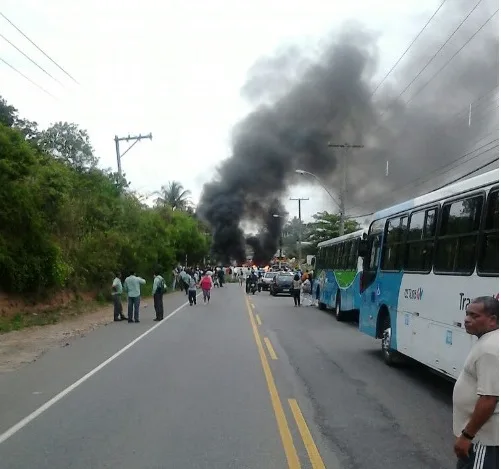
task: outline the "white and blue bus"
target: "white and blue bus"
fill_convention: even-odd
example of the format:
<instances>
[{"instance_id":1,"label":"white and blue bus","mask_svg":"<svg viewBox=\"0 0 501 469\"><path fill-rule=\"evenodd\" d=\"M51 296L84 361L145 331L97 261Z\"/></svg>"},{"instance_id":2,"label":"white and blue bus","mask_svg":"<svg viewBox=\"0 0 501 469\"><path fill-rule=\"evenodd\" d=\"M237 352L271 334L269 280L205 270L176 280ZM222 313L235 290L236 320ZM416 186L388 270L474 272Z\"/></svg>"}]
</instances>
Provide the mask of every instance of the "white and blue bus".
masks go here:
<instances>
[{"instance_id":1,"label":"white and blue bus","mask_svg":"<svg viewBox=\"0 0 501 469\"><path fill-rule=\"evenodd\" d=\"M359 253L364 258L361 282L361 296L359 330L380 340L384 360L390 365L398 362L403 354L453 379L457 379L469 351L476 338L466 333L463 322L466 308L472 299L479 296L498 296L499 179L497 169L427 194L373 214L367 237Z\"/></svg>"},{"instance_id":2,"label":"white and blue bus","mask_svg":"<svg viewBox=\"0 0 501 469\"><path fill-rule=\"evenodd\" d=\"M358 255L360 241L365 233L364 229L322 242L317 245L318 250L315 259L315 278L313 286L313 293L317 300L320 309L330 308L334 309L337 320L341 321L347 319L358 319L360 303L360 277L362 269L362 262Z\"/></svg>"}]
</instances>

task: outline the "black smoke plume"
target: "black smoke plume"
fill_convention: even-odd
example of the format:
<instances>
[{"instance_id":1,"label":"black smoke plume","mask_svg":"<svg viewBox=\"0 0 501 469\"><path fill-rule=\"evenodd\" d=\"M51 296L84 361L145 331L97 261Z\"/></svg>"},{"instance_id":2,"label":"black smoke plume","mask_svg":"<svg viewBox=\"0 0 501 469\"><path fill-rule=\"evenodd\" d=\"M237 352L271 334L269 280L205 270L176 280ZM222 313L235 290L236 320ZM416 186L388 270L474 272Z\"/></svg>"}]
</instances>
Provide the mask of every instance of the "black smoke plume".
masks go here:
<instances>
[{"instance_id":1,"label":"black smoke plume","mask_svg":"<svg viewBox=\"0 0 501 469\"><path fill-rule=\"evenodd\" d=\"M453 48L403 95L397 96L426 61L435 50L455 26L450 19L450 12L444 13L444 38L422 41L407 62L372 96L378 64L377 36L356 24L349 24L318 47L306 51L293 47L283 50L271 59L262 59L255 64L243 89L243 94L255 104L255 109L235 127L232 138L232 156L219 165L217 178L204 186L198 212L213 228L213 252L221 261L244 260L246 244L252 247L256 262L267 263L277 248L284 218L272 216L285 213L280 201L290 186L301 181L294 170L303 169L317 175L335 191L340 182L336 153L326 145L329 141L363 143L366 148L349 155L349 192L348 205L368 211L395 203L422 190L416 187L405 188L416 176L429 175L431 179L436 168L448 163L469 150L474 142L477 146L487 142L486 129L492 129L494 115L484 116L485 122L464 127L464 119L457 125L451 125L451 117L481 95L496 87L498 79L497 30L489 29L457 57L451 67L407 105L405 100L414 95L485 19L490 11L479 8L478 15L463 27ZM262 227L257 236L246 237L241 227L244 221L251 221ZM385 177L384 164L390 162L390 177ZM466 10L469 3L459 2Z\"/></svg>"}]
</instances>

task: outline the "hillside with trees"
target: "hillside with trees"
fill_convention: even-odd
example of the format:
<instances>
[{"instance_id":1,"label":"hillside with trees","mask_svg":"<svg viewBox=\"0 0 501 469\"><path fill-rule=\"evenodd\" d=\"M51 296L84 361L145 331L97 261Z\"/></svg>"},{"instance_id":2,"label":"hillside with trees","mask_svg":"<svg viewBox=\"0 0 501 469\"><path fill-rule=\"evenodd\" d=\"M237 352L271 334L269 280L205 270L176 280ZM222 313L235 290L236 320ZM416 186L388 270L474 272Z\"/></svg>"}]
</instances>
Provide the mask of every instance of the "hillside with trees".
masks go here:
<instances>
[{"instance_id":1,"label":"hillside with trees","mask_svg":"<svg viewBox=\"0 0 501 469\"><path fill-rule=\"evenodd\" d=\"M150 207L142 201L142 197L131 189L127 180L111 170L98 168L98 158L95 154L86 131L71 123L59 122L44 130L39 130L36 123L19 117L17 110L0 98L0 291L5 294L20 295L27 298L39 298L61 290L78 291L108 291L113 272L135 269L138 275L150 277L155 266L161 266L168 278L175 263L186 260L191 263L202 261L210 246L209 232L196 217L188 200L189 193L177 181L163 186L155 207Z\"/></svg>"}]
</instances>

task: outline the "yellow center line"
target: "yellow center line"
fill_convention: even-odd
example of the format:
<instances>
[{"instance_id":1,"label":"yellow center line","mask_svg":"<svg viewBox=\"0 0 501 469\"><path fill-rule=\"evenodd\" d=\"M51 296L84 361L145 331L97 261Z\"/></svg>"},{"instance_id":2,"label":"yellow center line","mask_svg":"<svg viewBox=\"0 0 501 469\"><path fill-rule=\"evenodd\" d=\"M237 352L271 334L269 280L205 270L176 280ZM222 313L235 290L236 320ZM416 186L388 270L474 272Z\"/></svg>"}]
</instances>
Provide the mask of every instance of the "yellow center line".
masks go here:
<instances>
[{"instance_id":1,"label":"yellow center line","mask_svg":"<svg viewBox=\"0 0 501 469\"><path fill-rule=\"evenodd\" d=\"M256 314L256 320L258 325L262 325L262 322L260 317L259 314Z\"/></svg>"},{"instance_id":2,"label":"yellow center line","mask_svg":"<svg viewBox=\"0 0 501 469\"><path fill-rule=\"evenodd\" d=\"M278 358L275 352L271 342L268 337L264 337L264 341L266 345L270 356L273 360L277 360Z\"/></svg>"},{"instance_id":3,"label":"yellow center line","mask_svg":"<svg viewBox=\"0 0 501 469\"><path fill-rule=\"evenodd\" d=\"M259 334L250 305L249 300L245 297L248 312L255 340L258 350L263 370L267 384L277 424L287 460L289 469L300 469L301 467L297 453L284 411L272 373Z\"/></svg>"},{"instance_id":4,"label":"yellow center line","mask_svg":"<svg viewBox=\"0 0 501 469\"><path fill-rule=\"evenodd\" d=\"M312 467L312 469L325 469L325 466L305 420L297 402L295 399L288 399L289 404L301 436L305 445Z\"/></svg>"}]
</instances>

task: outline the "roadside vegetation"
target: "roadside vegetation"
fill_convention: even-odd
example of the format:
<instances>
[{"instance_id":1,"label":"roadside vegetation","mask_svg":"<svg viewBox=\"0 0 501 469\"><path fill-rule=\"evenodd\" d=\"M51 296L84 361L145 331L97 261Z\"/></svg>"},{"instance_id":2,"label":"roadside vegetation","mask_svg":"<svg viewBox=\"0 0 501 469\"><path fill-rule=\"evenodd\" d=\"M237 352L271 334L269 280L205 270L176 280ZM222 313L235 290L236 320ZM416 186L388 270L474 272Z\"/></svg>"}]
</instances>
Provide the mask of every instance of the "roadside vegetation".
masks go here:
<instances>
[{"instance_id":1,"label":"roadside vegetation","mask_svg":"<svg viewBox=\"0 0 501 469\"><path fill-rule=\"evenodd\" d=\"M9 307L9 299L21 300L28 310L31 304L42 302L50 304L50 299L62 292L71 292L71 299L78 302L79 294L91 292L95 300L106 301L114 272L132 269L149 280L156 266L161 266L168 282L173 266L187 258L189 263L199 263L208 253L210 245L209 231L197 218L189 199L189 192L177 181L169 182L158 191L158 198L153 208L144 203L140 194L134 193L126 179L110 169L100 169L87 132L73 123L59 122L41 131L36 123L19 117L17 110L0 98L0 295L0 333L12 327L18 328L28 324L23 316L23 312ZM39 324L55 316L48 307L46 317L35 319Z\"/></svg>"}]
</instances>

